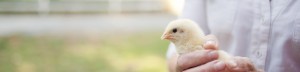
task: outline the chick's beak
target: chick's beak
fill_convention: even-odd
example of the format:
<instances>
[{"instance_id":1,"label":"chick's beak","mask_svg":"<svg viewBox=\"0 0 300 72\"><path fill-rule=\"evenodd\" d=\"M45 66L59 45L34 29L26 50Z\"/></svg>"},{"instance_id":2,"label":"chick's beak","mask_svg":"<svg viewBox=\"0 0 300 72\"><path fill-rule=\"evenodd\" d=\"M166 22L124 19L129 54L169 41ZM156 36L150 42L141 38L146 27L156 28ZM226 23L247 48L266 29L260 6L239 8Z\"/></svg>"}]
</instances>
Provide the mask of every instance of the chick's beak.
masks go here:
<instances>
[{"instance_id":1,"label":"chick's beak","mask_svg":"<svg viewBox=\"0 0 300 72\"><path fill-rule=\"evenodd\" d=\"M173 36L171 34L165 33L167 34L163 34L161 38L162 40L166 40L164 39L169 40L173 39Z\"/></svg>"}]
</instances>

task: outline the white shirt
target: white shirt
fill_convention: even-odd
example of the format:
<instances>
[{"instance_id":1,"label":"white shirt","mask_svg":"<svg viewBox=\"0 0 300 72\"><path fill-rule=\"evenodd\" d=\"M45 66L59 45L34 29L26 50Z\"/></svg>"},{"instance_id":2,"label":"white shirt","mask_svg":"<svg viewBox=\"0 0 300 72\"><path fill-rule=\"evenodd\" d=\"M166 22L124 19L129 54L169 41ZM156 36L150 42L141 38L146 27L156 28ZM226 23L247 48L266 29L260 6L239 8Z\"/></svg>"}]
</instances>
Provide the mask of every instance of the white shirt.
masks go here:
<instances>
[{"instance_id":1,"label":"white shirt","mask_svg":"<svg viewBox=\"0 0 300 72\"><path fill-rule=\"evenodd\" d=\"M181 18L187 18L196 21L205 32L207 34L211 34L216 35L219 41L220 48L226 51L235 56L241 56L250 58L258 69L263 69L267 72L295 72L300 71L300 0L241 0L185 0L185 3ZM169 48L168 54L176 52L175 48L171 45Z\"/></svg>"}]
</instances>

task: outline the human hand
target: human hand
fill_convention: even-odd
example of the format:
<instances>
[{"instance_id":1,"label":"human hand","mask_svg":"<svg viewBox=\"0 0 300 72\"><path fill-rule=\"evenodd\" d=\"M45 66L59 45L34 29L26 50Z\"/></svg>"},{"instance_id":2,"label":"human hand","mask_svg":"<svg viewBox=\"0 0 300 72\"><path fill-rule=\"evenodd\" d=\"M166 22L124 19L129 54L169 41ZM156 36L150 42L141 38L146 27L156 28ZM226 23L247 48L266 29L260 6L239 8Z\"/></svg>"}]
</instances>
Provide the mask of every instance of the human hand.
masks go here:
<instances>
[{"instance_id":1,"label":"human hand","mask_svg":"<svg viewBox=\"0 0 300 72\"><path fill-rule=\"evenodd\" d=\"M233 57L232 62L234 62L235 65L227 65L226 68L229 72L264 72L262 70L256 69L250 59L246 57L242 57L236 56L237 57Z\"/></svg>"},{"instance_id":2,"label":"human hand","mask_svg":"<svg viewBox=\"0 0 300 72\"><path fill-rule=\"evenodd\" d=\"M170 60L169 61L169 66L171 66L170 71L173 72L177 71L178 72L227 72L245 72L243 71L250 72L257 72L257 71L254 67L254 66L248 58L242 57L233 57L233 61L229 62L227 62L216 60L218 57L218 53L215 51L213 50L218 50L218 43L216 37L212 35L205 36L206 42L204 45L205 50L201 50L189 53L184 54L179 56L175 56Z\"/></svg>"},{"instance_id":3,"label":"human hand","mask_svg":"<svg viewBox=\"0 0 300 72\"><path fill-rule=\"evenodd\" d=\"M222 71L220 72L263 72L260 70L256 69L250 59L246 57L242 57L236 56L231 58L234 58L230 60L233 60L229 62L225 62L226 66L226 68ZM217 38L213 35L207 35L205 39L206 39L207 42L206 43L204 46L205 49L212 50L216 50L220 49L218 47L218 43Z\"/></svg>"},{"instance_id":4,"label":"human hand","mask_svg":"<svg viewBox=\"0 0 300 72\"><path fill-rule=\"evenodd\" d=\"M180 72L212 72L221 71L225 69L225 63L221 61L216 60L218 57L218 55L216 51L204 50L200 50L202 51L197 51L185 54L179 56L177 62L177 71Z\"/></svg>"},{"instance_id":5,"label":"human hand","mask_svg":"<svg viewBox=\"0 0 300 72\"><path fill-rule=\"evenodd\" d=\"M218 58L218 54L217 51L213 51L211 50L216 50L218 49L218 45L217 42L216 37L212 35L209 35L205 37L206 41L206 44L205 42L204 47L206 50L197 51L185 54L182 55L178 57L177 64L177 71L182 72L180 71L187 72L214 72L221 71L225 69L225 63L222 61L215 60Z\"/></svg>"}]
</instances>

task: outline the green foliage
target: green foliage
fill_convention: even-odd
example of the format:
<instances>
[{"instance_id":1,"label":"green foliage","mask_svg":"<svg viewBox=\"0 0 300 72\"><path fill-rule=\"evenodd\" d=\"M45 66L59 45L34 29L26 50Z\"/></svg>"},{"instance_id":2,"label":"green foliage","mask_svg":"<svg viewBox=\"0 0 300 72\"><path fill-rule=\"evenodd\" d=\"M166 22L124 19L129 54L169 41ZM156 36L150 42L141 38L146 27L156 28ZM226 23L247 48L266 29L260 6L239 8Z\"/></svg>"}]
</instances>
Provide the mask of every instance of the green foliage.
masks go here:
<instances>
[{"instance_id":1,"label":"green foliage","mask_svg":"<svg viewBox=\"0 0 300 72\"><path fill-rule=\"evenodd\" d=\"M0 37L0 72L165 72L166 70L165 53L167 48L168 42L160 40L160 33L156 32L145 32L143 33L135 33L124 35L99 35L101 36L94 35L85 37L75 36L50 36L52 35L38 36L14 35L4 37Z\"/></svg>"}]
</instances>

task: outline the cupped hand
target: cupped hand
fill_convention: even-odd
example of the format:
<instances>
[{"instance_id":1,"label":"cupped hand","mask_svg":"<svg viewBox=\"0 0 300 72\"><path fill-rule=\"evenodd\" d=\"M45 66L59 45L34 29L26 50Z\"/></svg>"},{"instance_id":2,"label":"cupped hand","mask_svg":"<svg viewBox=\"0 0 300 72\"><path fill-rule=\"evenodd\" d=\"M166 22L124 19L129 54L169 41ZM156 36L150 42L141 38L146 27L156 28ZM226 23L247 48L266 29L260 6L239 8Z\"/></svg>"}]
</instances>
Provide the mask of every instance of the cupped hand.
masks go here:
<instances>
[{"instance_id":1,"label":"cupped hand","mask_svg":"<svg viewBox=\"0 0 300 72\"><path fill-rule=\"evenodd\" d=\"M202 46L206 49L204 50L200 50L189 53L183 54L179 56L175 57L178 58L174 61L178 62L175 65L175 66L177 70L174 71L179 72L260 72L254 67L253 63L247 58L245 57L241 57L235 56L237 57L231 57L233 58L232 61L228 62L221 61L217 60L218 58L218 52L215 50L218 50L218 42L215 36L211 35L209 35L205 37L206 43Z\"/></svg>"},{"instance_id":2,"label":"cupped hand","mask_svg":"<svg viewBox=\"0 0 300 72\"><path fill-rule=\"evenodd\" d=\"M224 70L226 65L223 61L219 61L215 59L218 59L218 52L216 51L214 51L218 49L218 43L216 37L212 35L206 35L204 39L206 40L204 46L205 50L201 50L192 52L190 53L184 54L179 56L177 62L177 71L182 72L180 71L187 72L215 72Z\"/></svg>"},{"instance_id":3,"label":"cupped hand","mask_svg":"<svg viewBox=\"0 0 300 72\"><path fill-rule=\"evenodd\" d=\"M230 59L233 61L225 62L224 63L226 64L226 68L222 71L220 72L262 72L262 71L255 68L255 67L249 58L245 57L235 56L231 57L234 59ZM218 50L219 48L218 46L218 42L217 38L213 35L208 35L205 37L206 43L204 44L204 48L208 50Z\"/></svg>"},{"instance_id":4,"label":"cupped hand","mask_svg":"<svg viewBox=\"0 0 300 72\"><path fill-rule=\"evenodd\" d=\"M182 72L210 72L223 71L221 70L225 69L225 63L221 61L216 60L218 57L218 55L216 51L204 50L198 50L200 51L196 51L189 53L184 54L179 56L177 62L177 71Z\"/></svg>"},{"instance_id":5,"label":"cupped hand","mask_svg":"<svg viewBox=\"0 0 300 72\"><path fill-rule=\"evenodd\" d=\"M234 63L236 64L234 65L233 66L231 62L231 65L230 65L227 63L226 69L231 72L262 72L262 71L255 68L255 67L249 58L245 57L241 57L238 56L234 57L233 56L232 62Z\"/></svg>"}]
</instances>

